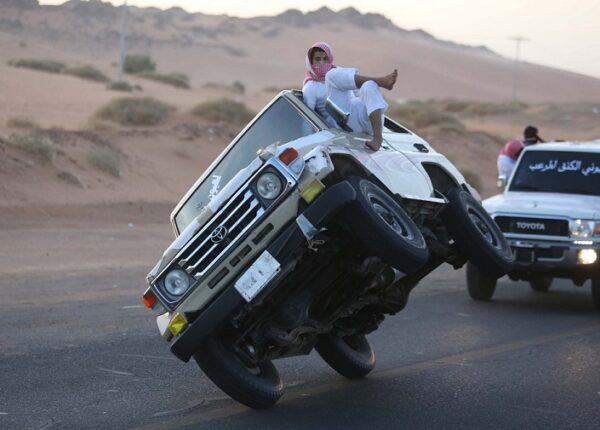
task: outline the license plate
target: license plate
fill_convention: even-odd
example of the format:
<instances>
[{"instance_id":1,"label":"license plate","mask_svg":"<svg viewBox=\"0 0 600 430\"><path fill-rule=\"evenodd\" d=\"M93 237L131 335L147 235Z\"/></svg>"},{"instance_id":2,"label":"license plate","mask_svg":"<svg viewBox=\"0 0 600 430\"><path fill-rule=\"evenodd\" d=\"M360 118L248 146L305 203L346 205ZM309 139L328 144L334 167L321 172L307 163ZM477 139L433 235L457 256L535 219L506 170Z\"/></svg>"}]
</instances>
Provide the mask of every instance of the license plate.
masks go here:
<instances>
[{"instance_id":1,"label":"license plate","mask_svg":"<svg viewBox=\"0 0 600 430\"><path fill-rule=\"evenodd\" d=\"M514 248L514 256L516 261L522 263L533 263L534 261L534 254L535 256L533 249Z\"/></svg>"},{"instance_id":2,"label":"license plate","mask_svg":"<svg viewBox=\"0 0 600 430\"><path fill-rule=\"evenodd\" d=\"M280 264L268 251L264 251L259 257L242 276L238 279L234 285L237 290L248 303L255 298L269 282L280 270Z\"/></svg>"}]
</instances>

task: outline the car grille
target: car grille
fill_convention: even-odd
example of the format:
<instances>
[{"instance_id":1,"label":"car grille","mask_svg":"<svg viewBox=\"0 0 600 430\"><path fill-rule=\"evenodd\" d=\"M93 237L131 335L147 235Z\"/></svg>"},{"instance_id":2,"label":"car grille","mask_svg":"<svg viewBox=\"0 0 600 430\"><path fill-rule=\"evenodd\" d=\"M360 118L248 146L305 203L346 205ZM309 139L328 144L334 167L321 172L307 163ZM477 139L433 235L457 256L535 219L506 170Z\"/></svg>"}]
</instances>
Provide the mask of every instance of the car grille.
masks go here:
<instances>
[{"instance_id":1,"label":"car grille","mask_svg":"<svg viewBox=\"0 0 600 430\"><path fill-rule=\"evenodd\" d=\"M557 236L569 237L569 225L567 220L551 219L504 216L496 216L495 221L504 233L517 233L534 235Z\"/></svg>"},{"instance_id":2,"label":"car grille","mask_svg":"<svg viewBox=\"0 0 600 430\"><path fill-rule=\"evenodd\" d=\"M254 225L256 220L266 211L250 188L240 193L225 206L211 221L188 245L180 256L179 265L191 275L197 279L201 278L226 252L231 246L240 240L250 228Z\"/></svg>"}]
</instances>

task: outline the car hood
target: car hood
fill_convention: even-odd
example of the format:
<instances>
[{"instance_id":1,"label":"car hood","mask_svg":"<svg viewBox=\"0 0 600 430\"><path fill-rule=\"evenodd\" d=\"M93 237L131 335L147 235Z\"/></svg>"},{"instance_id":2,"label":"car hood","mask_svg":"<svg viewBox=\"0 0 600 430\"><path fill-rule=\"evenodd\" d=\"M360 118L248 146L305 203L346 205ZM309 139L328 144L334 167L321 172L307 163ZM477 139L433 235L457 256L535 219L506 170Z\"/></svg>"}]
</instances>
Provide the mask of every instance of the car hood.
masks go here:
<instances>
[{"instance_id":1,"label":"car hood","mask_svg":"<svg viewBox=\"0 0 600 430\"><path fill-rule=\"evenodd\" d=\"M507 192L484 200L483 204L486 210L492 214L509 213L538 216L540 215L557 216L575 219L579 218L584 219L596 219L600 218L600 197L583 195L574 195L559 193L510 192Z\"/></svg>"}]
</instances>

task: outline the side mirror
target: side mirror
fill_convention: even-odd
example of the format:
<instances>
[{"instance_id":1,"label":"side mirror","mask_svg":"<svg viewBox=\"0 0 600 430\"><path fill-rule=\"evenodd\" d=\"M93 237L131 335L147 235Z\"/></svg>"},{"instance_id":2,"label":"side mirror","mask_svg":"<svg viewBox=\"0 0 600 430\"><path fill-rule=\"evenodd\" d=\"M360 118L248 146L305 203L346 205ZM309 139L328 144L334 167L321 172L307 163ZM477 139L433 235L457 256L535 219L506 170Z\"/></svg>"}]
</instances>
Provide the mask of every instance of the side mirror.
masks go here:
<instances>
[{"instance_id":1,"label":"side mirror","mask_svg":"<svg viewBox=\"0 0 600 430\"><path fill-rule=\"evenodd\" d=\"M347 131L352 131L347 125L350 113L343 110L328 97L326 100L325 106L326 110L332 117L341 128Z\"/></svg>"},{"instance_id":2,"label":"side mirror","mask_svg":"<svg viewBox=\"0 0 600 430\"><path fill-rule=\"evenodd\" d=\"M507 177L504 175L499 175L497 179L497 186L500 188L504 188L507 184Z\"/></svg>"}]
</instances>

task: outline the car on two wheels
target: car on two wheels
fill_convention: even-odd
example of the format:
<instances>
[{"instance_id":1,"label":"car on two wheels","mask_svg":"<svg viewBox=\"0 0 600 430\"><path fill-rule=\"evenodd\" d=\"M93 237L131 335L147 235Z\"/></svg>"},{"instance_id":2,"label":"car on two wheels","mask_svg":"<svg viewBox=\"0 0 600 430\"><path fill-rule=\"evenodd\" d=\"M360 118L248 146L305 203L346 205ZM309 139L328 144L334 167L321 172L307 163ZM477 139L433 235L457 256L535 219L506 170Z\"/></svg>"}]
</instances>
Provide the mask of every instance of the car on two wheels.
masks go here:
<instances>
[{"instance_id":1,"label":"car on two wheels","mask_svg":"<svg viewBox=\"0 0 600 430\"><path fill-rule=\"evenodd\" d=\"M512 253L500 229L481 206L479 196L453 164L417 134L385 117L382 149L374 153L364 145L371 137L349 130L345 123L334 129L304 104L300 91L283 91L248 124L189 190L172 212L171 221L176 238L148 275L144 304L155 312L158 328L174 355L185 362L193 358L208 377L231 397L252 408L271 407L282 395L285 387L272 361L310 353L314 348L333 369L350 379L367 375L375 367L375 355L366 336L377 329L386 316L395 314L405 307L410 293L423 277L445 262L459 269L469 259L482 271L494 277L503 276L512 264Z\"/></svg>"}]
</instances>

